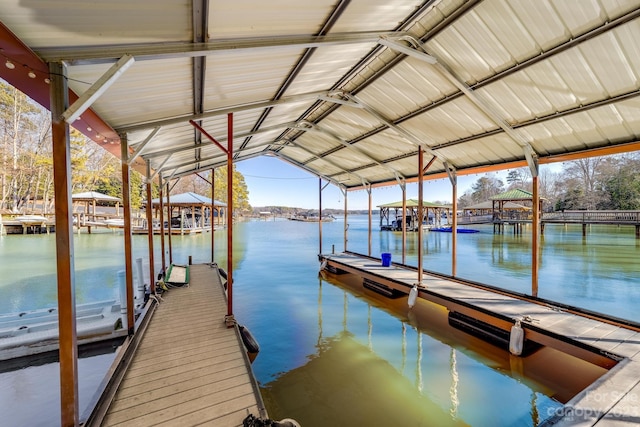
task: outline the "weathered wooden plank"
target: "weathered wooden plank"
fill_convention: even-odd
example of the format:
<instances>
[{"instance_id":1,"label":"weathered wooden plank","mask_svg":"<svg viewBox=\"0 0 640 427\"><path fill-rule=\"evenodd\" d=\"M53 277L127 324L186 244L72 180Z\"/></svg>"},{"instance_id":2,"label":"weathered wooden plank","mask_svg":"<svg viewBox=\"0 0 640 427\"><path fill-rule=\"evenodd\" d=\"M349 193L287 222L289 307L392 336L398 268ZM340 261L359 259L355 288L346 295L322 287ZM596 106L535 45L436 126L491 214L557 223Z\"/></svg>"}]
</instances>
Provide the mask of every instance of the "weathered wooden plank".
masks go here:
<instances>
[{"instance_id":1,"label":"weathered wooden plank","mask_svg":"<svg viewBox=\"0 0 640 427\"><path fill-rule=\"evenodd\" d=\"M154 412L168 406L174 406L184 401L192 400L195 396L210 395L215 392L250 384L250 379L245 370L239 369L226 371L226 375L218 377L204 376L200 376L190 381L184 381L176 383L169 387L165 387L153 390L148 392L137 394L127 399L121 399L114 401L112 412L114 414L130 409L134 409L136 406L145 405L144 409L136 409L145 413L150 412Z\"/></svg>"},{"instance_id":2,"label":"weathered wooden plank","mask_svg":"<svg viewBox=\"0 0 640 427\"><path fill-rule=\"evenodd\" d=\"M212 348L206 347L202 347L189 351L185 351L184 354L175 353L159 355L156 360L150 359L137 363L131 365L130 369L131 377L137 376L139 371L142 374L172 367L180 366L205 358L210 358L225 357L229 355L237 356L237 343L232 343L232 345L228 345L224 347L216 347Z\"/></svg>"},{"instance_id":3,"label":"weathered wooden plank","mask_svg":"<svg viewBox=\"0 0 640 427\"><path fill-rule=\"evenodd\" d=\"M241 426L249 408L258 415L258 408L262 406L261 398L256 392L251 371L247 367L244 347L235 328L227 328L224 322L226 303L223 290L216 272L206 265L191 267L191 286L170 290L160 305L132 362L102 425L154 425L164 423L175 425L191 425L207 423L218 426L230 425Z\"/></svg>"},{"instance_id":4,"label":"weathered wooden plank","mask_svg":"<svg viewBox=\"0 0 640 427\"><path fill-rule=\"evenodd\" d=\"M636 332L622 327L618 327L613 330L599 338L590 344L596 347L605 351L609 351L622 342L632 337L637 334Z\"/></svg>"},{"instance_id":5,"label":"weathered wooden plank","mask_svg":"<svg viewBox=\"0 0 640 427\"><path fill-rule=\"evenodd\" d=\"M156 425L161 423L171 422L175 425L194 425L199 423L197 421L192 424L180 419L198 411L207 418L212 420L247 407L255 403L255 399L251 385L245 384L223 390L215 390L215 385L192 393L186 393L168 396L160 400L163 405L140 405L121 411L110 413L104 426L118 425L124 423L131 425Z\"/></svg>"},{"instance_id":6,"label":"weathered wooden plank","mask_svg":"<svg viewBox=\"0 0 640 427\"><path fill-rule=\"evenodd\" d=\"M186 371L173 376L169 376L146 382L140 382L136 384L131 383L125 387L119 388L119 394L115 399L124 398L134 395L138 393L142 393L154 390L159 388L170 387L183 381L191 381L202 376L204 371L207 376L214 378L224 378L228 375L237 375L238 369L246 371L243 361L233 360L231 361L212 365L205 369L201 369Z\"/></svg>"},{"instance_id":7,"label":"weathered wooden plank","mask_svg":"<svg viewBox=\"0 0 640 427\"><path fill-rule=\"evenodd\" d=\"M252 402L250 394L236 398L228 400L215 405L212 409L216 411L205 410L203 409L189 413L172 420L168 420L158 424L158 426L193 425L199 425L203 424L218 427L242 426L242 421L250 411L256 416L257 408Z\"/></svg>"},{"instance_id":8,"label":"weathered wooden plank","mask_svg":"<svg viewBox=\"0 0 640 427\"><path fill-rule=\"evenodd\" d=\"M606 427L610 426L621 427L637 427L640 423L640 384L636 384L632 389L623 396L617 404L606 413L604 417L599 420L595 425L598 427Z\"/></svg>"},{"instance_id":9,"label":"weathered wooden plank","mask_svg":"<svg viewBox=\"0 0 640 427\"><path fill-rule=\"evenodd\" d=\"M625 357L633 357L637 355L640 350L640 333L636 333L631 336L626 338L616 345L611 348L611 352L618 354Z\"/></svg>"},{"instance_id":10,"label":"weathered wooden plank","mask_svg":"<svg viewBox=\"0 0 640 427\"><path fill-rule=\"evenodd\" d=\"M137 352L136 359L136 363L142 362L150 360L152 361L157 359L159 351L163 351L164 354L169 355L175 353L179 354L203 347L211 348L212 349L225 347L229 345L235 345L237 342L234 336L223 336L221 337L215 337L205 341L199 340L195 341L193 340L180 346L172 346L168 343L162 344L157 344L154 342Z\"/></svg>"},{"instance_id":11,"label":"weathered wooden plank","mask_svg":"<svg viewBox=\"0 0 640 427\"><path fill-rule=\"evenodd\" d=\"M629 391L637 387L640 376L640 363L627 360L619 364L585 390L577 395L562 408L556 411L559 418L552 426L556 427L593 426L607 413L612 410Z\"/></svg>"}]
</instances>

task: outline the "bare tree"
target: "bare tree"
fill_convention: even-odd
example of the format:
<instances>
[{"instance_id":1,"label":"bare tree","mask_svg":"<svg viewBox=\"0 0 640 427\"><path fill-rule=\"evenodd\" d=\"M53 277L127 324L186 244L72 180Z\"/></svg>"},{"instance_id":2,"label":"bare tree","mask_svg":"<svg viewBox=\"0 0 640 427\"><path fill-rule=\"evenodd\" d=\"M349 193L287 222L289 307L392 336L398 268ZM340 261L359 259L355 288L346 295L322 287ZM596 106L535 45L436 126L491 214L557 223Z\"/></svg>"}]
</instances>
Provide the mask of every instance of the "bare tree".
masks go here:
<instances>
[{"instance_id":1,"label":"bare tree","mask_svg":"<svg viewBox=\"0 0 640 427\"><path fill-rule=\"evenodd\" d=\"M590 158L585 158L576 160L568 164L564 171L564 174L568 180L572 179L577 181L582 188L582 196L583 204L582 208L587 209L595 209L604 196L599 187L599 179L604 162L604 157L594 157Z\"/></svg>"}]
</instances>

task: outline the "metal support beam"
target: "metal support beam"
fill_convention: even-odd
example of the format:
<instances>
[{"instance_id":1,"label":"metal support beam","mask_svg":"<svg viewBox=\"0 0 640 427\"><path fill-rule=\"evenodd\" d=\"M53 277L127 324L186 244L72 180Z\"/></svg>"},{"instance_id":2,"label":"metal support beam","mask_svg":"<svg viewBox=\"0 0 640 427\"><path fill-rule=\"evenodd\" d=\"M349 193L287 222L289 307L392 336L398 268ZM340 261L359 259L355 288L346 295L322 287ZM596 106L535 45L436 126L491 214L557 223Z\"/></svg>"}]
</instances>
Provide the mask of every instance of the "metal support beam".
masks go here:
<instances>
[{"instance_id":1,"label":"metal support beam","mask_svg":"<svg viewBox=\"0 0 640 427\"><path fill-rule=\"evenodd\" d=\"M208 118L220 116L225 116L230 113L265 109L276 106L294 103L298 103L302 101L316 99L320 96L324 96L328 93L325 91L313 91L315 92L303 93L289 96L274 100L266 100L256 101L208 110L200 114L194 114L174 116L159 120L136 123L131 123L118 127L118 132L132 132L144 130L152 128L180 124L187 122L191 120L198 121Z\"/></svg>"},{"instance_id":2,"label":"metal support beam","mask_svg":"<svg viewBox=\"0 0 640 427\"><path fill-rule=\"evenodd\" d=\"M346 189L345 187L345 189L341 189L344 199L344 251L345 253L348 249L348 212L347 214L348 206L348 193Z\"/></svg>"},{"instance_id":3,"label":"metal support beam","mask_svg":"<svg viewBox=\"0 0 640 427\"><path fill-rule=\"evenodd\" d=\"M348 106L356 108L365 108L362 104L348 99L344 99L341 97L337 97L330 95L318 95L318 100L324 101L337 104L342 105ZM340 94L337 95L340 96Z\"/></svg>"},{"instance_id":4,"label":"metal support beam","mask_svg":"<svg viewBox=\"0 0 640 427\"><path fill-rule=\"evenodd\" d=\"M127 54L134 55L137 61L177 58L185 58L212 55L220 51L256 50L261 51L270 48L280 49L287 46L296 51L302 48L310 48L326 46L335 46L351 44L376 43L380 37L397 37L407 33L371 31L373 32L337 32L320 36L308 35L295 35L283 36L279 35L262 37L232 38L212 40L202 43L185 42L179 43L152 43L133 45L86 46L57 48L43 48L37 49L38 56L46 61L67 61L75 65L109 63Z\"/></svg>"},{"instance_id":5,"label":"metal support beam","mask_svg":"<svg viewBox=\"0 0 640 427\"><path fill-rule=\"evenodd\" d=\"M457 202L457 175L455 170L451 169L447 166L447 172L449 176L452 186L452 271L451 275L455 277L457 274Z\"/></svg>"},{"instance_id":6,"label":"metal support beam","mask_svg":"<svg viewBox=\"0 0 640 427\"><path fill-rule=\"evenodd\" d=\"M515 142L523 148L525 158L533 176L538 176L538 171L537 161L533 161L537 156L530 144L520 133L512 128L500 115L489 102L483 99L479 96L460 78L444 63L428 53L424 44L410 36L401 36L399 39L406 41L413 47L381 38L379 43L423 61L432 65L446 78L463 93L490 119L497 125Z\"/></svg>"},{"instance_id":7,"label":"metal support beam","mask_svg":"<svg viewBox=\"0 0 640 427\"><path fill-rule=\"evenodd\" d=\"M295 141L286 139L288 140L285 140L287 144L290 144L304 151L315 158L322 161L327 163L332 166L338 169L343 173L350 175L356 176L358 179L362 181L364 185L368 184L367 180L361 176L353 172L349 172L342 167L338 165L334 162L330 160L320 156L314 153L303 145L298 143Z\"/></svg>"},{"instance_id":8,"label":"metal support beam","mask_svg":"<svg viewBox=\"0 0 640 427\"><path fill-rule=\"evenodd\" d=\"M540 249L539 244L540 209L539 184L538 176L534 176L532 185L533 189L532 222L532 264L531 262L532 270L532 296L537 297L538 295L538 281L539 259L539 253Z\"/></svg>"},{"instance_id":9,"label":"metal support beam","mask_svg":"<svg viewBox=\"0 0 640 427\"><path fill-rule=\"evenodd\" d=\"M93 84L63 113L62 117L67 123L71 124L81 115L122 75L136 60L129 54L124 54L112 67Z\"/></svg>"},{"instance_id":10,"label":"metal support beam","mask_svg":"<svg viewBox=\"0 0 640 427\"><path fill-rule=\"evenodd\" d=\"M172 155L170 153L161 163L155 170L151 176L147 178L148 183L149 182L153 181L153 180L157 174L158 175L161 172L165 164L168 162Z\"/></svg>"},{"instance_id":11,"label":"metal support beam","mask_svg":"<svg viewBox=\"0 0 640 427\"><path fill-rule=\"evenodd\" d=\"M155 136L159 131L161 127L156 127L142 142L136 145L133 155L129 156L128 164L130 167L137 158L137 157L141 155L145 147ZM149 176L148 172L146 176Z\"/></svg>"},{"instance_id":12,"label":"metal support beam","mask_svg":"<svg viewBox=\"0 0 640 427\"><path fill-rule=\"evenodd\" d=\"M378 40L378 44L388 47L393 50L418 59L430 64L435 64L439 61L435 57L424 52L419 51L410 46L404 44L392 39L394 38L398 40L404 40L404 37L382 37Z\"/></svg>"},{"instance_id":13,"label":"metal support beam","mask_svg":"<svg viewBox=\"0 0 640 427\"><path fill-rule=\"evenodd\" d=\"M288 163L305 171L311 174L322 178L325 180L330 182L340 188L344 186L337 180L329 176L319 174L315 171L309 168L305 165L298 162L285 155L280 152L275 152L274 150L273 155Z\"/></svg>"},{"instance_id":14,"label":"metal support beam","mask_svg":"<svg viewBox=\"0 0 640 427\"><path fill-rule=\"evenodd\" d=\"M319 239L319 254L322 254L322 199L322 193L323 189L322 182L322 178L319 177L318 182L318 189L319 217L318 225Z\"/></svg>"},{"instance_id":15,"label":"metal support beam","mask_svg":"<svg viewBox=\"0 0 640 427\"><path fill-rule=\"evenodd\" d=\"M344 96L361 106L363 108L369 113L385 124L389 128L393 130L404 139L410 143L418 147L422 147L425 151L433 156L441 159L442 160L446 160L443 154L435 152L425 145L422 140L405 129L395 124L381 113L366 103L356 96L348 93L344 93Z\"/></svg>"},{"instance_id":16,"label":"metal support beam","mask_svg":"<svg viewBox=\"0 0 640 427\"><path fill-rule=\"evenodd\" d=\"M227 148L226 152L227 156L227 299L228 305L227 320L233 321L233 306L232 302L233 274L233 211L234 207L233 200L233 141L234 137L233 132L233 113L229 113L227 119ZM228 321L227 325L231 326Z\"/></svg>"},{"instance_id":17,"label":"metal support beam","mask_svg":"<svg viewBox=\"0 0 640 427\"><path fill-rule=\"evenodd\" d=\"M51 81L50 96L50 105L52 121L53 163L55 200L56 252L56 272L57 280L59 341L61 426L66 427L79 425L79 415L76 314L73 236L71 184L71 161L69 131L69 126L61 116L68 104L67 69L62 63L50 63L49 68Z\"/></svg>"},{"instance_id":18,"label":"metal support beam","mask_svg":"<svg viewBox=\"0 0 640 427\"><path fill-rule=\"evenodd\" d=\"M401 185L402 193L402 211L401 213L402 217L401 222L402 226L401 231L402 229L402 263L406 265L406 217L405 219L406 211L406 183L403 181Z\"/></svg>"},{"instance_id":19,"label":"metal support beam","mask_svg":"<svg viewBox=\"0 0 640 427\"><path fill-rule=\"evenodd\" d=\"M372 189L370 184L366 186L366 190L368 195L368 256L372 256Z\"/></svg>"},{"instance_id":20,"label":"metal support beam","mask_svg":"<svg viewBox=\"0 0 640 427\"><path fill-rule=\"evenodd\" d=\"M330 137L341 143L346 148L370 160L376 164L388 170L397 175L400 175L398 171L386 164L372 157L363 150L356 146L347 142L332 132L319 126L317 124L305 121L295 123L297 124L290 127L291 129L308 132L316 132Z\"/></svg>"}]
</instances>

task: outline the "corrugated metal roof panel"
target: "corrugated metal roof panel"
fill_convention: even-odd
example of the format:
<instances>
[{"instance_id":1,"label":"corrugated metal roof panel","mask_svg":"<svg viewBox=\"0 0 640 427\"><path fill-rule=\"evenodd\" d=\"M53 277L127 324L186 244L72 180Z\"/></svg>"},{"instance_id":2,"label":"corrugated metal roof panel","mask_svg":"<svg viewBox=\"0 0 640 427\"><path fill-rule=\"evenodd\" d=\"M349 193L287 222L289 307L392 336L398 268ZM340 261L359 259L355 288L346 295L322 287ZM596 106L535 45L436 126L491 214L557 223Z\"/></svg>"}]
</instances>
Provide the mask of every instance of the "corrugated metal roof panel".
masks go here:
<instances>
[{"instance_id":1,"label":"corrugated metal roof panel","mask_svg":"<svg viewBox=\"0 0 640 427\"><path fill-rule=\"evenodd\" d=\"M133 63L129 69L109 87L94 105L95 110L115 127L125 125L133 122L156 120L164 117L189 114L193 109L191 69L191 60L183 57L164 61L163 66L159 68L157 63L150 61L141 61ZM78 94L82 94L108 70L110 64L86 65L70 67L69 73L70 85Z\"/></svg>"},{"instance_id":2,"label":"corrugated metal roof panel","mask_svg":"<svg viewBox=\"0 0 640 427\"><path fill-rule=\"evenodd\" d=\"M27 2L20 0L4 0L2 5L3 11L2 22L12 22L12 28L31 49L46 46L89 46L140 43L160 43L192 39L190 6L183 0L168 0L136 1L120 0L89 2L65 0L37 2Z\"/></svg>"},{"instance_id":3,"label":"corrugated metal roof panel","mask_svg":"<svg viewBox=\"0 0 640 427\"><path fill-rule=\"evenodd\" d=\"M251 1L239 1L234 2L224 1L211 1L209 8L209 33L211 39L222 38L255 37L307 34L315 34L319 31L323 22L330 13L335 4L335 0L318 0L311 3L305 3L303 8L299 0L280 0L276 2L271 2L267 4Z\"/></svg>"}]
</instances>

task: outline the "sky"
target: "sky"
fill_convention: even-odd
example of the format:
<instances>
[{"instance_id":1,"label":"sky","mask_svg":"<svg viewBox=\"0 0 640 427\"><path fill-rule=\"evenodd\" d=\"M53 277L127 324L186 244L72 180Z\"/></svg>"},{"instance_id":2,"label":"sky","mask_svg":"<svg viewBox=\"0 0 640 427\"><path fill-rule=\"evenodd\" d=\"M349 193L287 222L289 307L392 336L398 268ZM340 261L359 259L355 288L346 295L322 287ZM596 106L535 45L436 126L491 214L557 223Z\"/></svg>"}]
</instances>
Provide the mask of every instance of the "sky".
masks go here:
<instances>
[{"instance_id":1,"label":"sky","mask_svg":"<svg viewBox=\"0 0 640 427\"><path fill-rule=\"evenodd\" d=\"M317 210L319 206L319 179L305 171L277 158L265 156L254 158L236 163L237 170L243 174L249 193L249 202L252 207L277 206L297 207ZM452 191L450 180L446 179L424 181L424 200L431 202L438 201L452 203ZM372 189L372 198L373 210L378 205L402 200L402 192L398 184ZM344 209L344 197L340 189L333 184L329 184L322 192L322 209ZM347 209L352 210L368 210L368 193L364 190L347 192L348 202ZM458 197L462 196L483 174L474 174L458 177ZM418 198L417 183L407 184L407 199ZM506 171L491 173L506 184Z\"/></svg>"}]
</instances>

